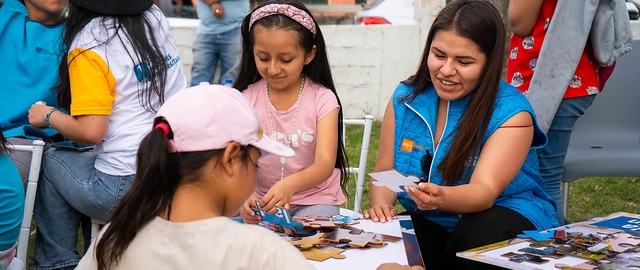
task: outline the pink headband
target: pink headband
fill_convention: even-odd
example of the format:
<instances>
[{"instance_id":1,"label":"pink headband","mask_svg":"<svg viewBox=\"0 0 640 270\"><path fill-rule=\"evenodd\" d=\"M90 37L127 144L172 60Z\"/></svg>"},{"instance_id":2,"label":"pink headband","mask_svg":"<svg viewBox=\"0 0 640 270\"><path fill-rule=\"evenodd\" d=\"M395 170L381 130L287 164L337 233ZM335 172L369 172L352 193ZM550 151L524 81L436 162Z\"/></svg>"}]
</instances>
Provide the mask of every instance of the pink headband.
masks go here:
<instances>
[{"instance_id":1,"label":"pink headband","mask_svg":"<svg viewBox=\"0 0 640 270\"><path fill-rule=\"evenodd\" d=\"M309 14L293 6L284 4L269 4L258 9L253 12L250 18L249 27L250 30L255 22L265 17L273 15L280 14L284 15L294 20L303 26L311 32L315 37L316 33L315 24L313 20Z\"/></svg>"}]
</instances>

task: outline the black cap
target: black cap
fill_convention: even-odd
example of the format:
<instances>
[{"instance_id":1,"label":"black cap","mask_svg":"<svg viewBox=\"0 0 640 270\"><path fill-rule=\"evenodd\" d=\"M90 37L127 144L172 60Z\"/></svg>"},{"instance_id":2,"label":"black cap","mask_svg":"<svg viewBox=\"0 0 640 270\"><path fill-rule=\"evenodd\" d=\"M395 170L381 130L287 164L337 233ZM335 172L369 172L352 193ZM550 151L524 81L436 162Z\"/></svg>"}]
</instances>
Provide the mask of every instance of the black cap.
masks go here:
<instances>
[{"instance_id":1,"label":"black cap","mask_svg":"<svg viewBox=\"0 0 640 270\"><path fill-rule=\"evenodd\" d=\"M72 3L92 11L108 15L135 15L140 14L144 11L150 8L154 4L153 0L70 0Z\"/></svg>"}]
</instances>

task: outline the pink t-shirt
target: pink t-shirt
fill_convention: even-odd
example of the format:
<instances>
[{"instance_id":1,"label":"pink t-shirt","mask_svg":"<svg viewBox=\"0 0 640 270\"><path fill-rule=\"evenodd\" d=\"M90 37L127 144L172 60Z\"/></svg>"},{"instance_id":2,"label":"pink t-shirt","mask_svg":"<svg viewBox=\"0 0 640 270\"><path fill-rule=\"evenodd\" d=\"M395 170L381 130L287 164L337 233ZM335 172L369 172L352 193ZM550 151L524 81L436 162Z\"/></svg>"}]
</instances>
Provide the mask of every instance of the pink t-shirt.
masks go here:
<instances>
[{"instance_id":1,"label":"pink t-shirt","mask_svg":"<svg viewBox=\"0 0 640 270\"><path fill-rule=\"evenodd\" d=\"M286 110L278 112L271 104L271 114L267 106L266 81L263 79L249 86L243 93L254 106L259 116L264 134L283 143L288 145L295 150L295 157L287 158L284 168L284 177L307 168L314 163L316 144L316 133L318 121L330 112L339 107L337 99L331 90L306 78L304 87L300 97L295 130L291 132L295 116L295 104ZM293 195L290 206L323 204L334 205L339 205L346 201L340 185L340 178L341 174L339 169L335 169L328 179L316 186ZM270 155L258 160L258 179L255 194L261 199L275 183L280 180L282 167L279 156Z\"/></svg>"}]
</instances>

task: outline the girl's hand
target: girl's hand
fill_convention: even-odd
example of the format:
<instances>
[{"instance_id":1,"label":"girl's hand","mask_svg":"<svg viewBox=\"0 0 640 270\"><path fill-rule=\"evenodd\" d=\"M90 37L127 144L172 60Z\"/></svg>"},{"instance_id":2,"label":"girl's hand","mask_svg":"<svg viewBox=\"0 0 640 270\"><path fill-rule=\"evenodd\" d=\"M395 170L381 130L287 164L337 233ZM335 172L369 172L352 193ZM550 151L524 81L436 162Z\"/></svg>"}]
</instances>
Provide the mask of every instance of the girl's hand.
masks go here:
<instances>
[{"instance_id":1,"label":"girl's hand","mask_svg":"<svg viewBox=\"0 0 640 270\"><path fill-rule=\"evenodd\" d=\"M272 214L276 212L276 206L288 209L290 209L290 203L293 193L287 186L286 181L280 180L274 184L260 202L261 209L267 213Z\"/></svg>"},{"instance_id":2,"label":"girl's hand","mask_svg":"<svg viewBox=\"0 0 640 270\"><path fill-rule=\"evenodd\" d=\"M375 205L371 208L363 212L363 218L370 219L374 222L384 222L391 221L393 217L397 214L395 209L393 205L389 204L384 204L380 205Z\"/></svg>"},{"instance_id":3,"label":"girl's hand","mask_svg":"<svg viewBox=\"0 0 640 270\"><path fill-rule=\"evenodd\" d=\"M431 183L420 183L416 186L410 186L406 188L407 194L417 203L418 209L423 210L435 210L439 208L442 204L444 195L442 187Z\"/></svg>"},{"instance_id":4,"label":"girl's hand","mask_svg":"<svg viewBox=\"0 0 640 270\"><path fill-rule=\"evenodd\" d=\"M50 111L54 109L54 107L48 106L47 106L43 103L37 103L32 105L28 112L28 116L29 122L32 126L39 129L43 129L48 128L48 127L45 122L45 117Z\"/></svg>"},{"instance_id":5,"label":"girl's hand","mask_svg":"<svg viewBox=\"0 0 640 270\"><path fill-rule=\"evenodd\" d=\"M261 216L256 214L252 208L256 206L255 205L254 201L259 199L254 195L251 195L249 199L247 199L240 209L240 215L245 223L252 224L256 224L260 222L261 220Z\"/></svg>"}]
</instances>

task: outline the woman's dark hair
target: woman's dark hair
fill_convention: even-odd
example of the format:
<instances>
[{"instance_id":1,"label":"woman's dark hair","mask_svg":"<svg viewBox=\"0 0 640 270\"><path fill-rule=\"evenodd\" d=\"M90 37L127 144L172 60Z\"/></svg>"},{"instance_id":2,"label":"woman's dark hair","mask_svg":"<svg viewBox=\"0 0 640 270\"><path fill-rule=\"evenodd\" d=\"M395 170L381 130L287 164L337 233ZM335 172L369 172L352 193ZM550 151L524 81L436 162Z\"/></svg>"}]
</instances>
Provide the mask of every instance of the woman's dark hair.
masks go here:
<instances>
[{"instance_id":1,"label":"woman's dark hair","mask_svg":"<svg viewBox=\"0 0 640 270\"><path fill-rule=\"evenodd\" d=\"M105 230L96 247L96 258L99 270L109 269L118 262L122 255L141 228L146 224L166 210L170 211L173 196L178 186L184 184L198 181L202 176L202 169L213 158L219 158L224 150L220 149L195 152L186 152L170 153L169 139L160 128L155 128L142 140L137 154L137 172L132 186L119 203L110 220L110 224ZM243 154L242 159L248 167L251 163L247 146L243 146Z\"/></svg>"},{"instance_id":2,"label":"woman's dark hair","mask_svg":"<svg viewBox=\"0 0 640 270\"><path fill-rule=\"evenodd\" d=\"M470 157L475 156L478 152L492 115L498 91L504 58L505 30L500 14L492 4L485 1L457 0L448 4L439 12L430 29L423 54L417 72L406 80L405 84L415 86L415 91L404 99L410 99L433 86L427 64L433 39L437 31L455 31L457 35L470 39L477 44L485 55L487 60L485 64L479 85L471 94L469 103L461 119L455 128L453 141L449 150L437 168L442 172L444 185L453 185L461 179L468 181L469 171L472 165L468 162Z\"/></svg>"},{"instance_id":3,"label":"woman's dark hair","mask_svg":"<svg viewBox=\"0 0 640 270\"><path fill-rule=\"evenodd\" d=\"M8 143L2 132L0 130L0 154L9 154L9 148L7 147L7 143Z\"/></svg>"},{"instance_id":4,"label":"woman's dark hair","mask_svg":"<svg viewBox=\"0 0 640 270\"><path fill-rule=\"evenodd\" d=\"M344 193L347 194L346 189L347 182L349 175L346 168L349 167L343 140L341 135L343 132L343 114L342 105L336 90L332 76L327 54L325 42L320 28L316 20L306 6L299 1L295 0L274 0L263 2L244 18L241 25L242 41L242 52L239 75L233 87L243 92L250 85L262 79L256 67L253 51L254 42L253 30L256 24L268 29L273 28L289 30L295 31L298 35L298 41L308 54L316 45L316 53L314 59L308 64L303 67L302 74L308 77L315 82L331 90L334 94L340 107L338 118L338 132L339 139L335 167L341 170L341 186ZM250 19L252 12L268 4L285 4L293 6L307 13L313 20L316 31L315 37L310 31L299 23L290 18L285 15L279 14L267 16L255 22L250 30L249 25Z\"/></svg>"},{"instance_id":5,"label":"woman's dark hair","mask_svg":"<svg viewBox=\"0 0 640 270\"><path fill-rule=\"evenodd\" d=\"M101 44L95 46L105 46L107 43L117 41L131 44L132 48L121 53L126 53L134 64L145 64L150 78L139 91L138 98L140 104L146 111L156 112L156 106L164 102L164 91L166 79L166 65L164 57L158 44L164 40L157 40L154 32L157 27L157 20L147 13L131 16L112 16L94 12L70 2L68 16L65 23L65 31L62 39L64 56L60 62L58 80L54 88L57 93L58 104L69 111L72 99L70 86L69 65L75 58L69 59L69 49L72 42L88 23L94 19L101 20L102 26L106 29L115 29L115 33ZM158 100L154 102L156 96Z\"/></svg>"}]
</instances>

